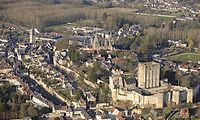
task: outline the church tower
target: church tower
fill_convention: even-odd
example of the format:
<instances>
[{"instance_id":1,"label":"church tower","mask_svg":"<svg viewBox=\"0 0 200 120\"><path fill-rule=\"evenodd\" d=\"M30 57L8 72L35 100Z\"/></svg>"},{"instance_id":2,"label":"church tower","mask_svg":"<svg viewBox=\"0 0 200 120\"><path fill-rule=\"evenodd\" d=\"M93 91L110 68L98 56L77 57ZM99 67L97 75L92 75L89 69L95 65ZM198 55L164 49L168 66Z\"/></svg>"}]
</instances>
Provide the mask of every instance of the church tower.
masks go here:
<instances>
[{"instance_id":1,"label":"church tower","mask_svg":"<svg viewBox=\"0 0 200 120\"><path fill-rule=\"evenodd\" d=\"M111 43L112 33L110 33L108 40L108 48L112 51L113 50L112 41Z\"/></svg>"},{"instance_id":2,"label":"church tower","mask_svg":"<svg viewBox=\"0 0 200 120\"><path fill-rule=\"evenodd\" d=\"M97 50L98 52L100 45L99 44L99 40L97 34L96 34L93 40L92 47L92 48Z\"/></svg>"},{"instance_id":3,"label":"church tower","mask_svg":"<svg viewBox=\"0 0 200 120\"><path fill-rule=\"evenodd\" d=\"M34 28L31 28L29 31L29 33L30 41L28 42L33 43L35 39L35 37Z\"/></svg>"}]
</instances>

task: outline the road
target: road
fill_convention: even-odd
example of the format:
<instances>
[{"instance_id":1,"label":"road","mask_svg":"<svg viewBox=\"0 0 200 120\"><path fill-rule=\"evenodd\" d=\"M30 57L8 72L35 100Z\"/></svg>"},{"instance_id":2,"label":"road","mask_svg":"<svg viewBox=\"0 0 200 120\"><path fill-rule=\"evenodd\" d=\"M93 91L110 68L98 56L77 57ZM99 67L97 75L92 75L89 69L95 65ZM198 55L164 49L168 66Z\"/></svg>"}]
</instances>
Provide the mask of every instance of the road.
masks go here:
<instances>
[{"instance_id":1,"label":"road","mask_svg":"<svg viewBox=\"0 0 200 120\"><path fill-rule=\"evenodd\" d=\"M165 120L171 120L172 116L176 114L178 111L179 113L179 109L175 109L173 110L169 113L170 114L166 116Z\"/></svg>"},{"instance_id":2,"label":"road","mask_svg":"<svg viewBox=\"0 0 200 120\"><path fill-rule=\"evenodd\" d=\"M161 17L165 17L172 18L176 18L176 16L167 15L155 14L141 13L135 13L133 14L142 15L148 16Z\"/></svg>"}]
</instances>

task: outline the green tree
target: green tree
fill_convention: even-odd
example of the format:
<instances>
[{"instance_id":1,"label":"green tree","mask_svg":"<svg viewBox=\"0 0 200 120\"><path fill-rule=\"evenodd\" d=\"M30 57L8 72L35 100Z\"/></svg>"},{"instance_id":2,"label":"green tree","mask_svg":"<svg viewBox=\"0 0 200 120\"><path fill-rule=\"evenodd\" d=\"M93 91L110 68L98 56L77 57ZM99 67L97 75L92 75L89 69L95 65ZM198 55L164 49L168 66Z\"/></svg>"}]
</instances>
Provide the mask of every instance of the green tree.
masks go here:
<instances>
[{"instance_id":1,"label":"green tree","mask_svg":"<svg viewBox=\"0 0 200 120\"><path fill-rule=\"evenodd\" d=\"M75 99L78 101L82 96L83 98L83 93L79 88L76 94Z\"/></svg>"},{"instance_id":2,"label":"green tree","mask_svg":"<svg viewBox=\"0 0 200 120\"><path fill-rule=\"evenodd\" d=\"M102 55L100 56L107 57L108 57L108 52L107 54L106 50L101 50L98 52Z\"/></svg>"},{"instance_id":3,"label":"green tree","mask_svg":"<svg viewBox=\"0 0 200 120\"><path fill-rule=\"evenodd\" d=\"M80 57L79 52L76 51L74 47L70 47L72 48L69 48L69 55L70 59L74 62L78 62Z\"/></svg>"},{"instance_id":4,"label":"green tree","mask_svg":"<svg viewBox=\"0 0 200 120\"><path fill-rule=\"evenodd\" d=\"M105 21L106 21L108 16L107 13L104 12L102 16L102 20Z\"/></svg>"},{"instance_id":5,"label":"green tree","mask_svg":"<svg viewBox=\"0 0 200 120\"><path fill-rule=\"evenodd\" d=\"M0 103L0 112L4 112L5 110L5 104L4 103Z\"/></svg>"},{"instance_id":6,"label":"green tree","mask_svg":"<svg viewBox=\"0 0 200 120\"><path fill-rule=\"evenodd\" d=\"M129 29L129 24L124 24L123 27L126 31L127 30Z\"/></svg>"},{"instance_id":7,"label":"green tree","mask_svg":"<svg viewBox=\"0 0 200 120\"><path fill-rule=\"evenodd\" d=\"M190 38L188 38L188 45L189 51L191 51L194 45L193 44L193 40Z\"/></svg>"},{"instance_id":8,"label":"green tree","mask_svg":"<svg viewBox=\"0 0 200 120\"><path fill-rule=\"evenodd\" d=\"M52 111L52 108L44 107L43 106L40 110L40 113L44 114L49 113L53 112Z\"/></svg>"},{"instance_id":9,"label":"green tree","mask_svg":"<svg viewBox=\"0 0 200 120\"><path fill-rule=\"evenodd\" d=\"M38 112L36 108L34 107L32 106L34 105L29 105L28 109L27 109L29 116L34 117L38 116Z\"/></svg>"},{"instance_id":10,"label":"green tree","mask_svg":"<svg viewBox=\"0 0 200 120\"><path fill-rule=\"evenodd\" d=\"M200 52L200 41L198 44L198 49Z\"/></svg>"},{"instance_id":11,"label":"green tree","mask_svg":"<svg viewBox=\"0 0 200 120\"><path fill-rule=\"evenodd\" d=\"M89 68L88 73L88 78L91 82L96 83L97 81L97 76L93 68Z\"/></svg>"},{"instance_id":12,"label":"green tree","mask_svg":"<svg viewBox=\"0 0 200 120\"><path fill-rule=\"evenodd\" d=\"M22 103L20 107L20 116L21 118L29 116L29 114L27 110L30 104L28 103Z\"/></svg>"}]
</instances>

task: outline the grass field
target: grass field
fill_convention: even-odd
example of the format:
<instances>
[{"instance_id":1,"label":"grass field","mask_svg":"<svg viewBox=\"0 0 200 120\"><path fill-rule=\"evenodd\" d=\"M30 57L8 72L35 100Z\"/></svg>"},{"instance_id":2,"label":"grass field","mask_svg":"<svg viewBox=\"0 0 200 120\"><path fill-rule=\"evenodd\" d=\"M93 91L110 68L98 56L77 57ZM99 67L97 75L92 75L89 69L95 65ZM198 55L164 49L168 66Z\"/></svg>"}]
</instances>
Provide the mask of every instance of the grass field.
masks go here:
<instances>
[{"instance_id":1,"label":"grass field","mask_svg":"<svg viewBox=\"0 0 200 120\"><path fill-rule=\"evenodd\" d=\"M192 53L183 53L176 55L168 57L171 59L169 60L181 61L186 62L191 61L192 62L196 62L200 60L200 54Z\"/></svg>"}]
</instances>

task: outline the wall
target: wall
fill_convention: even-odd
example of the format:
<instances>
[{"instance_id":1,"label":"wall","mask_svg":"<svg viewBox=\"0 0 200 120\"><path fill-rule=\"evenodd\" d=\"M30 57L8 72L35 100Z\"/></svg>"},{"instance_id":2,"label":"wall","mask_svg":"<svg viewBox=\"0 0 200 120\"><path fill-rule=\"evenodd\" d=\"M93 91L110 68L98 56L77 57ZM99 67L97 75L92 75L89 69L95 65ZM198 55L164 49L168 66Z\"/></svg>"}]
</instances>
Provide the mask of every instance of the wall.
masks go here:
<instances>
[{"instance_id":1,"label":"wall","mask_svg":"<svg viewBox=\"0 0 200 120\"><path fill-rule=\"evenodd\" d=\"M65 71L69 74L72 73L74 74L76 78L80 77L80 73L79 75L78 71L73 70L69 68L65 67L61 65L57 64L56 66ZM97 88L97 85L96 84L91 82L85 78L84 79L84 83L92 87L93 88Z\"/></svg>"},{"instance_id":2,"label":"wall","mask_svg":"<svg viewBox=\"0 0 200 120\"><path fill-rule=\"evenodd\" d=\"M35 97L33 97L32 100L34 102L41 106L49 107L49 106L41 101Z\"/></svg>"}]
</instances>

